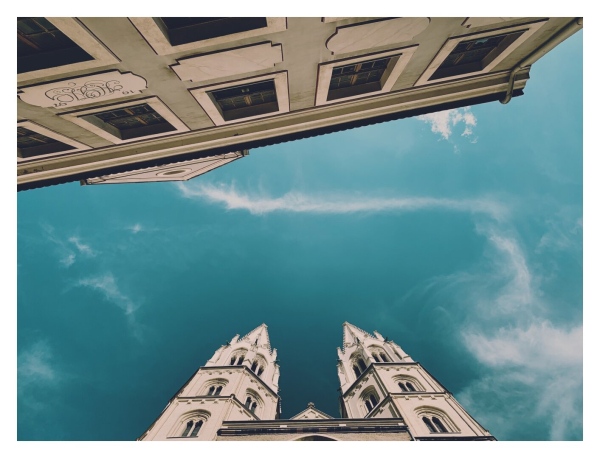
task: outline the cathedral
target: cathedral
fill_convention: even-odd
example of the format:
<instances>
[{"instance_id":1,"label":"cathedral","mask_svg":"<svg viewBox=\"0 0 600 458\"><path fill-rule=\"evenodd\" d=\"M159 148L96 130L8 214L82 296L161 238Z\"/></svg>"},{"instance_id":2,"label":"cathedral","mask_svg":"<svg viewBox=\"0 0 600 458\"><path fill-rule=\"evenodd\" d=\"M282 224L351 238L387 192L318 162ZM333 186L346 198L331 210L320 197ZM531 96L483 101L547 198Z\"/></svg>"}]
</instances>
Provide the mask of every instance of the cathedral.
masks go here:
<instances>
[{"instance_id":1,"label":"cathedral","mask_svg":"<svg viewBox=\"0 0 600 458\"><path fill-rule=\"evenodd\" d=\"M218 349L210 360L194 374L172 398L159 416L137 440L143 441L168 440L236 441L355 441L496 440L456 400L440 382L396 344L375 331L373 335L347 322L343 326L343 345L338 350L337 370L340 382L340 418L334 418L319 410L311 402L303 411L288 419L282 419L278 384L280 373L277 357L277 350L271 347L267 326L263 324L241 338L238 334L229 342Z\"/></svg>"}]
</instances>

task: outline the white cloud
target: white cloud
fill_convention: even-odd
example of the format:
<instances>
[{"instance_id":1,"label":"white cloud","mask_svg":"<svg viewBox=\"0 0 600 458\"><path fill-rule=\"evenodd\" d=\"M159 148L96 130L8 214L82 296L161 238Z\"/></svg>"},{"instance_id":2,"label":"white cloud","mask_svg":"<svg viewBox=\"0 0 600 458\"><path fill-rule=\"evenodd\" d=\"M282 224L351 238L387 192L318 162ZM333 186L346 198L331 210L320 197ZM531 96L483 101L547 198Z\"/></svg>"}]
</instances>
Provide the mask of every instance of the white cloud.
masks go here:
<instances>
[{"instance_id":1,"label":"white cloud","mask_svg":"<svg viewBox=\"0 0 600 458\"><path fill-rule=\"evenodd\" d=\"M69 237L66 241L56 235L54 227L48 224L42 223L41 225L44 232L44 237L49 241L55 245L59 258L59 263L68 268L76 262L78 254L88 258L96 257L97 252L91 248L91 246L82 242L80 238L76 236ZM72 247L74 245L76 252Z\"/></svg>"},{"instance_id":2,"label":"white cloud","mask_svg":"<svg viewBox=\"0 0 600 458\"><path fill-rule=\"evenodd\" d=\"M52 382L56 380L57 376L54 369L51 364L52 354L51 349L46 341L38 341L25 350L20 353L18 357L18 370L19 384L26 384L44 382Z\"/></svg>"},{"instance_id":3,"label":"white cloud","mask_svg":"<svg viewBox=\"0 0 600 458\"><path fill-rule=\"evenodd\" d=\"M347 214L363 212L371 212L412 211L424 209L440 209L485 214L495 219L501 219L505 217L508 211L506 207L500 203L490 199L457 199L422 197L377 198L354 198L329 196L321 197L308 195L296 192L291 192L277 198L252 196L237 191L234 186L195 185L191 184L178 183L177 185L183 196L187 198L200 198L210 202L224 204L229 210L246 210L253 214L259 215L276 212L312 213L323 214Z\"/></svg>"},{"instance_id":4,"label":"white cloud","mask_svg":"<svg viewBox=\"0 0 600 458\"><path fill-rule=\"evenodd\" d=\"M129 230L134 234L136 234L144 229L140 223L137 223L134 225L126 228Z\"/></svg>"},{"instance_id":5,"label":"white cloud","mask_svg":"<svg viewBox=\"0 0 600 458\"><path fill-rule=\"evenodd\" d=\"M448 141L453 132L453 128L459 124L464 124L464 129L461 136L470 137L473 133L473 129L477 124L477 120L470 107L463 108L453 109L418 116L417 119L425 122L431 126L431 132L439 134Z\"/></svg>"},{"instance_id":6,"label":"white cloud","mask_svg":"<svg viewBox=\"0 0 600 458\"><path fill-rule=\"evenodd\" d=\"M106 300L118 306L124 313L135 337L140 340L142 339L142 326L136 321L135 312L139 306L128 296L121 292L112 273L99 276L85 278L78 281L77 286L81 286L88 287L102 293Z\"/></svg>"}]
</instances>

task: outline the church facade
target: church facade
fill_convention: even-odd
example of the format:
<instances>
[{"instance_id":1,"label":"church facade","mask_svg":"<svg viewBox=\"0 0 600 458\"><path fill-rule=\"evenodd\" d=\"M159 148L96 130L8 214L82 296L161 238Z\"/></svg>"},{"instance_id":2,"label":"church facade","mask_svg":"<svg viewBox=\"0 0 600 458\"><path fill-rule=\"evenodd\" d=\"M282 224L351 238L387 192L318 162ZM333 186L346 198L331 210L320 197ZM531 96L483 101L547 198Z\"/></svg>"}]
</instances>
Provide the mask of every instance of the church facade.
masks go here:
<instances>
[{"instance_id":1,"label":"church facade","mask_svg":"<svg viewBox=\"0 0 600 458\"><path fill-rule=\"evenodd\" d=\"M241 338L238 334L228 343L220 347L206 364L198 370L171 399L160 415L137 440L268 441L296 440L303 441L353 440L382 441L465 440L496 440L456 400L451 393L422 366L403 351L400 346L376 332L371 334L347 322L343 326L343 346L339 348L337 369L340 382L340 418L334 418L319 410L311 402L303 411L288 419L281 419L281 401L278 394L280 373L276 349L271 348L267 326L263 324Z\"/></svg>"}]
</instances>

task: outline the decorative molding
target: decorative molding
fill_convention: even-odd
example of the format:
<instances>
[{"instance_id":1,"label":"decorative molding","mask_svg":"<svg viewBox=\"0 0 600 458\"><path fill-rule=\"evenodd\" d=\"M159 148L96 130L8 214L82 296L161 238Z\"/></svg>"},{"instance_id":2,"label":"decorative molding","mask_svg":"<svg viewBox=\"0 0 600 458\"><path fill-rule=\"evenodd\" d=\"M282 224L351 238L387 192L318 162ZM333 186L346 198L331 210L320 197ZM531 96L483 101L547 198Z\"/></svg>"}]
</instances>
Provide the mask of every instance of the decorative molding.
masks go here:
<instances>
[{"instance_id":1,"label":"decorative molding","mask_svg":"<svg viewBox=\"0 0 600 458\"><path fill-rule=\"evenodd\" d=\"M487 26L519 19L524 19L520 17L468 17L461 25L466 28Z\"/></svg>"},{"instance_id":2,"label":"decorative molding","mask_svg":"<svg viewBox=\"0 0 600 458\"><path fill-rule=\"evenodd\" d=\"M349 53L379 47L407 42L413 40L415 36L423 32L428 26L430 22L430 18L396 18L372 22L364 24L352 25L337 28L336 32L327 40L326 47L334 54L338 54Z\"/></svg>"},{"instance_id":3,"label":"decorative molding","mask_svg":"<svg viewBox=\"0 0 600 458\"><path fill-rule=\"evenodd\" d=\"M141 93L147 86L147 80L130 72L124 73L113 71L43 84L21 88L18 95L22 101L31 105L42 107L50 107L61 109L110 100Z\"/></svg>"},{"instance_id":4,"label":"decorative molding","mask_svg":"<svg viewBox=\"0 0 600 458\"><path fill-rule=\"evenodd\" d=\"M177 60L177 64L170 67L182 81L188 81L197 82L226 77L268 69L283 61L282 44L273 45L269 42L226 50Z\"/></svg>"}]
</instances>

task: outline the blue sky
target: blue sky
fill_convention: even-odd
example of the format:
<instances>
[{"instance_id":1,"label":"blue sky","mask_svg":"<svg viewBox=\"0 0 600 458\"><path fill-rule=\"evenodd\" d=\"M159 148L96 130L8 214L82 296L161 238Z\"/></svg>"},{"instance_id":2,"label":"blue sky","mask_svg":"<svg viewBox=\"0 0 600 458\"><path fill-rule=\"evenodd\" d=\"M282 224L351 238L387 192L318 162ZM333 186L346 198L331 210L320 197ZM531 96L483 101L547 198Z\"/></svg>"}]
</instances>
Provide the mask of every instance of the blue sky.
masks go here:
<instances>
[{"instance_id":1,"label":"blue sky","mask_svg":"<svg viewBox=\"0 0 600 458\"><path fill-rule=\"evenodd\" d=\"M185 184L166 183L81 187L76 183L18 193L18 436L20 440L133 440L145 430L188 377L224 342L265 322L281 362L282 417L290 418L312 401L323 411L338 417L336 359L344 320L390 337L445 385L478 421L500 440L582 440L582 35L581 31L535 64L524 95L505 105L495 103L392 122L254 150L249 156Z\"/></svg>"}]
</instances>

